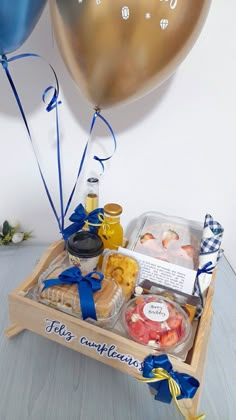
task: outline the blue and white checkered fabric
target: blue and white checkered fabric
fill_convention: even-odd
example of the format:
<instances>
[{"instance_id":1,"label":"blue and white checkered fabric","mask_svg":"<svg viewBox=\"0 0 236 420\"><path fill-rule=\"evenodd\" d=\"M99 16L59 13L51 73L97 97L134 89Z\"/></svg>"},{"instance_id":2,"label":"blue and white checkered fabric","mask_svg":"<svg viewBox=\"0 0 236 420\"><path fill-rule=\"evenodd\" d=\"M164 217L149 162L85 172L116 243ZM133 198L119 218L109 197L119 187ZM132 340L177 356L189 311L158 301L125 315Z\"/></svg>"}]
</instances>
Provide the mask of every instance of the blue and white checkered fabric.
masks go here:
<instances>
[{"instance_id":1,"label":"blue and white checkered fabric","mask_svg":"<svg viewBox=\"0 0 236 420\"><path fill-rule=\"evenodd\" d=\"M200 254L205 254L215 252L220 250L223 234L224 230L220 223L214 220L212 216L208 213L205 218L204 227L204 229L209 228L211 229L212 235L211 237L203 238L201 242L201 247Z\"/></svg>"},{"instance_id":2,"label":"blue and white checkered fabric","mask_svg":"<svg viewBox=\"0 0 236 420\"><path fill-rule=\"evenodd\" d=\"M204 227L204 228L209 227L214 235L218 235L223 234L224 230L220 223L214 220L212 216L210 214L206 214L205 218Z\"/></svg>"},{"instance_id":3,"label":"blue and white checkered fabric","mask_svg":"<svg viewBox=\"0 0 236 420\"><path fill-rule=\"evenodd\" d=\"M201 260L201 255L208 256L209 253L209 262L211 259L213 253L214 255L213 259L217 264L224 251L221 248L221 244L224 230L220 223L214 220L210 214L206 214L205 219L204 225L205 233L203 229L203 237L201 241L200 256ZM200 297L201 303L197 308L195 317L196 319L200 317L204 306L204 300L201 289L201 280L199 276L197 276L195 282L193 294ZM204 232L205 234L208 237L204 237Z\"/></svg>"},{"instance_id":4,"label":"blue and white checkered fabric","mask_svg":"<svg viewBox=\"0 0 236 420\"><path fill-rule=\"evenodd\" d=\"M203 254L212 253L220 249L222 238L223 234L217 237L207 238L203 238L201 241L201 247L200 254Z\"/></svg>"}]
</instances>

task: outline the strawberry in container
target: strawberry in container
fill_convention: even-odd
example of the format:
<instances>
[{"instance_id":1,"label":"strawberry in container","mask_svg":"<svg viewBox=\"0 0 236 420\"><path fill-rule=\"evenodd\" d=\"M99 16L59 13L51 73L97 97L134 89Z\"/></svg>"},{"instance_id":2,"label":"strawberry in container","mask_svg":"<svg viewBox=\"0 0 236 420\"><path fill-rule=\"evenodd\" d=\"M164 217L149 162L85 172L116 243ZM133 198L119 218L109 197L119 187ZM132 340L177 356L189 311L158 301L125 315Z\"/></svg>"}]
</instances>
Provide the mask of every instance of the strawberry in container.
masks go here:
<instances>
[{"instance_id":1,"label":"strawberry in container","mask_svg":"<svg viewBox=\"0 0 236 420\"><path fill-rule=\"evenodd\" d=\"M173 350L177 353L180 351L185 350L189 345L191 334L191 325L187 315L183 309L176 303L159 295L144 295L130 300L123 311L123 321L128 335L134 340L140 343L151 347L162 352L168 352Z\"/></svg>"}]
</instances>

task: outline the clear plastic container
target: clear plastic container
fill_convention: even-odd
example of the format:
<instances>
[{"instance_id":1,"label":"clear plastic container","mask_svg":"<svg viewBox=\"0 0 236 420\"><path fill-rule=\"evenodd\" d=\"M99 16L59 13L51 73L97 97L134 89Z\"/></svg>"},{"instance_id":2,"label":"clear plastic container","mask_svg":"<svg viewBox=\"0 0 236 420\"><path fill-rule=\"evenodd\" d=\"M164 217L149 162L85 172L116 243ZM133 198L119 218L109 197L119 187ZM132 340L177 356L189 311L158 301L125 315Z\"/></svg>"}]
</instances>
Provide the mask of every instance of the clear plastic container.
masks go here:
<instances>
[{"instance_id":1,"label":"clear plastic container","mask_svg":"<svg viewBox=\"0 0 236 420\"><path fill-rule=\"evenodd\" d=\"M134 258L115 251L110 251L106 250L104 254L102 269L103 274L106 278L113 279L116 283L120 285L126 298L130 298L138 281L139 273L139 265L138 261Z\"/></svg>"},{"instance_id":2,"label":"clear plastic container","mask_svg":"<svg viewBox=\"0 0 236 420\"><path fill-rule=\"evenodd\" d=\"M156 295L143 295L130 300L124 309L122 316L124 325L128 335L130 337L137 342L148 346L158 351L172 354L177 356L182 352L186 352L190 347L192 343L191 337L192 327L187 315L178 304L164 297Z\"/></svg>"},{"instance_id":3,"label":"clear plastic container","mask_svg":"<svg viewBox=\"0 0 236 420\"><path fill-rule=\"evenodd\" d=\"M38 301L66 313L76 317L82 319L79 294L77 284L69 285L58 285L50 287L42 291L44 284L44 280L56 278L65 270L72 266L67 255L66 255L61 259L55 260L55 264L51 264L45 272L40 275L38 282ZM109 328L113 326L116 321L122 306L126 300L121 287L113 280L104 278L101 284L102 285L101 289L93 294L97 318L97 321L89 319L85 320L94 323L100 326Z\"/></svg>"},{"instance_id":4,"label":"clear plastic container","mask_svg":"<svg viewBox=\"0 0 236 420\"><path fill-rule=\"evenodd\" d=\"M203 226L199 223L181 218L179 217L169 216L156 212L148 212L141 215L138 219L134 228L129 236L129 243L127 248L133 251L167 262L194 270L198 270L199 262L200 245L202 237Z\"/></svg>"}]
</instances>

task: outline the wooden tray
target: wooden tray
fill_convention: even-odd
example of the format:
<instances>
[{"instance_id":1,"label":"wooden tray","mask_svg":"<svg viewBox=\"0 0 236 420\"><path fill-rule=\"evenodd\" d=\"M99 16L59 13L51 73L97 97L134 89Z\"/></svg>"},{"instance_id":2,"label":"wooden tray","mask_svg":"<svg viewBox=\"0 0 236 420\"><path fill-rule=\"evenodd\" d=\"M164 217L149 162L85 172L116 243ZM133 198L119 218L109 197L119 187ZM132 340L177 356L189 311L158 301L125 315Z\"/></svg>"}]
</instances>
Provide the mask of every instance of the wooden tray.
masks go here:
<instances>
[{"instance_id":1,"label":"wooden tray","mask_svg":"<svg viewBox=\"0 0 236 420\"><path fill-rule=\"evenodd\" d=\"M6 336L9 338L14 336L26 329L41 335L97 360L113 367L137 378L142 376L140 369L141 364L146 356L155 352L149 348L108 330L99 327L73 317L55 309L30 299L26 295L29 290L36 285L40 274L45 271L48 266L64 249L64 241L60 240L52 244L45 253L31 274L14 290L9 295L9 313L10 325L5 331ZM198 325L193 347L189 353L185 362L182 362L170 356L169 358L173 366L174 370L192 375L201 382L201 386L193 400L181 400L180 403L182 410L186 411L186 415L196 416L198 408L201 391L212 318L213 313L212 308L212 301L214 290L213 281L208 292L205 308Z\"/></svg>"}]
</instances>

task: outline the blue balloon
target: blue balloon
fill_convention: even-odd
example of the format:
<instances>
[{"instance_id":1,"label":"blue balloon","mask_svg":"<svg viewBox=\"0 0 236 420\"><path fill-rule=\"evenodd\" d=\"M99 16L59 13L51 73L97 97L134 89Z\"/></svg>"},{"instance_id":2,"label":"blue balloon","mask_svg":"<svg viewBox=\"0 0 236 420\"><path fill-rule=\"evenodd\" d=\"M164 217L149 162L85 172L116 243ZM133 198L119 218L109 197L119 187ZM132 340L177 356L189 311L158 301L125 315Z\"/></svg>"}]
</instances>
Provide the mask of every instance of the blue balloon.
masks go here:
<instances>
[{"instance_id":1,"label":"blue balloon","mask_svg":"<svg viewBox=\"0 0 236 420\"><path fill-rule=\"evenodd\" d=\"M30 35L38 21L42 13L47 0L0 0L0 55L6 54L14 51L19 48Z\"/></svg>"}]
</instances>

